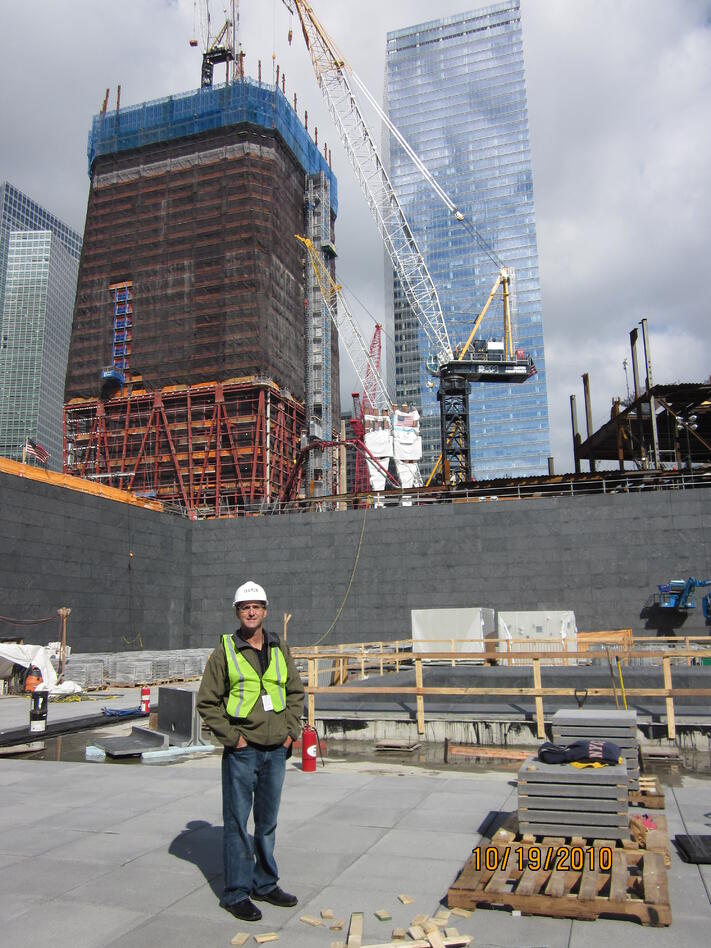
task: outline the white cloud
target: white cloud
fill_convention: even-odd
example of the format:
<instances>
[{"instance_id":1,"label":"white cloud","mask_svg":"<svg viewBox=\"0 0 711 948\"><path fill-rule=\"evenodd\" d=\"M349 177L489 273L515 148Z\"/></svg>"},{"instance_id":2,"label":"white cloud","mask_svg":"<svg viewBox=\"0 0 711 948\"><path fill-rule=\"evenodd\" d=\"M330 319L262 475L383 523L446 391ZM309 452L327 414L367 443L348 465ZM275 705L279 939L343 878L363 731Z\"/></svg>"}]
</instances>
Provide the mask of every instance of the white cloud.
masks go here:
<instances>
[{"instance_id":1,"label":"white cloud","mask_svg":"<svg viewBox=\"0 0 711 948\"><path fill-rule=\"evenodd\" d=\"M709 319L704 276L711 254L711 181L711 5L705 0L652 3L642 0L523 0L523 21L553 448L558 471L572 468L568 395L575 391L582 405L581 373L589 371L597 423L607 417L612 396L625 393L622 360L627 355L628 332L643 315L649 320L656 381L699 380L711 372L704 342ZM193 33L193 0L25 0L20 4L3 4L0 14L0 128L0 179L7 179L81 231L88 192L86 141L92 115L99 110L108 85L112 108L120 82L122 104L128 105L197 87L201 54L187 45ZM299 113L309 110L309 127L319 126L319 143L329 142L339 183L339 276L378 318L383 306L383 259L378 236L321 101L296 20L292 46L287 45L288 15L279 1L243 0L239 8L248 75L257 75L256 59L262 59L264 79L272 79L272 52L286 76L289 99L297 92ZM316 0L314 5L345 55L376 96L382 93L386 31L481 6L478 2L398 0L386 4L372 0ZM221 5L213 4L215 20L222 18Z\"/></svg>"}]
</instances>

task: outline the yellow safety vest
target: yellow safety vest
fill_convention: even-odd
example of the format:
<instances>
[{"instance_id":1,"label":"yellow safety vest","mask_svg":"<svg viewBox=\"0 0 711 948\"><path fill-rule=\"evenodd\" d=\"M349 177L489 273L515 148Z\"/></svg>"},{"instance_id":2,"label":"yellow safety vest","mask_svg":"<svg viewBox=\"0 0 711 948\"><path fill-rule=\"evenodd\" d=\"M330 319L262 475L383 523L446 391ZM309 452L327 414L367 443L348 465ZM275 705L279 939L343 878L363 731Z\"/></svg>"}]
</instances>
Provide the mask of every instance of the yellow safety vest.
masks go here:
<instances>
[{"instance_id":1,"label":"yellow safety vest","mask_svg":"<svg viewBox=\"0 0 711 948\"><path fill-rule=\"evenodd\" d=\"M230 691L226 706L227 715L234 718L247 718L254 707L263 689L271 699L274 712L279 713L286 709L286 694L287 666L283 653L278 646L272 645L269 664L263 676L259 674L239 650L235 650L231 635L225 634L223 638L227 661L230 684Z\"/></svg>"}]
</instances>

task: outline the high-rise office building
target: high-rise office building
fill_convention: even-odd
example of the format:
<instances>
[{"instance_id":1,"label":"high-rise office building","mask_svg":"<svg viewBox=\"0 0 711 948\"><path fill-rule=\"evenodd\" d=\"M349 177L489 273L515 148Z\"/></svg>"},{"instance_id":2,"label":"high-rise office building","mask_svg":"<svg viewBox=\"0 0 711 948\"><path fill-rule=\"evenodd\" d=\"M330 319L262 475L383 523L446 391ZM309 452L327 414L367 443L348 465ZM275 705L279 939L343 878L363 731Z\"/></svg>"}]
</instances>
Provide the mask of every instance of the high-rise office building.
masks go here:
<instances>
[{"instance_id":1,"label":"high-rise office building","mask_svg":"<svg viewBox=\"0 0 711 948\"><path fill-rule=\"evenodd\" d=\"M463 344L485 304L499 269L499 261L513 271L513 328L515 345L533 356L538 374L520 385L473 383L470 404L472 470L477 479L545 473L550 450L541 302L519 0L508 0L476 10L388 33L386 63L386 104L391 119L465 216L474 223L482 240L475 240L453 216L393 139L389 145L390 175L436 287L452 343ZM394 314L397 398L415 403L422 413L423 467L429 470L440 452L439 407L426 368L426 342L395 278L394 283ZM493 340L503 337L503 307L492 305L478 333L478 338Z\"/></svg>"},{"instance_id":2,"label":"high-rise office building","mask_svg":"<svg viewBox=\"0 0 711 948\"><path fill-rule=\"evenodd\" d=\"M339 424L338 337L298 234L310 237L324 267L334 272L337 184L335 174L280 87L245 77L222 86L212 86L94 116L89 139L90 188L65 392L68 471L112 485L150 493L194 516L232 515L277 498L289 479L303 428L329 441ZM315 495L332 494L335 475L331 451L312 452L306 478Z\"/></svg>"},{"instance_id":3,"label":"high-rise office building","mask_svg":"<svg viewBox=\"0 0 711 948\"><path fill-rule=\"evenodd\" d=\"M62 403L79 259L82 241L81 236L6 181L0 185L0 455L20 460L27 437L39 442L51 453L48 465L53 470L62 470Z\"/></svg>"}]
</instances>

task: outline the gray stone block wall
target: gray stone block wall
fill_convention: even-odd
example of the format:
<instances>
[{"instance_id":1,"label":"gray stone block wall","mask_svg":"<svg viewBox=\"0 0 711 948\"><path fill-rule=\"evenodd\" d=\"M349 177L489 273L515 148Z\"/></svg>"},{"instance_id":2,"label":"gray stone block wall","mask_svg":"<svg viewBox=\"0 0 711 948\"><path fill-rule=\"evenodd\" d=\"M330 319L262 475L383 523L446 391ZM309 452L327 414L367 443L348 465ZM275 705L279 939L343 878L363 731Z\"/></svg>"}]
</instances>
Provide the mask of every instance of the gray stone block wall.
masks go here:
<instances>
[{"instance_id":1,"label":"gray stone block wall","mask_svg":"<svg viewBox=\"0 0 711 948\"><path fill-rule=\"evenodd\" d=\"M34 618L53 615L61 605L72 609L68 622L69 643L75 651L91 652L137 648L183 648L189 637L189 605L185 599L189 584L189 524L180 518L0 473L0 615L11 618ZM41 643L58 638L59 624L23 628L0 621L0 636L23 634L27 642Z\"/></svg>"},{"instance_id":2,"label":"gray stone block wall","mask_svg":"<svg viewBox=\"0 0 711 948\"><path fill-rule=\"evenodd\" d=\"M334 643L409 637L412 608L479 606L520 610L573 609L581 630L632 628L636 634L708 632L699 607L686 617L650 605L658 583L691 575L711 579L711 495L704 490L659 492L320 513L196 522L0 473L1 530L0 569L1 614L20 618L48 615L64 604L73 608L69 622L71 645L79 651L212 646L234 623L231 596L236 586L250 577L266 587L270 600L269 624L281 631L283 614L290 611L289 642L307 645L322 639L341 609L337 623L324 641Z\"/></svg>"}]
</instances>

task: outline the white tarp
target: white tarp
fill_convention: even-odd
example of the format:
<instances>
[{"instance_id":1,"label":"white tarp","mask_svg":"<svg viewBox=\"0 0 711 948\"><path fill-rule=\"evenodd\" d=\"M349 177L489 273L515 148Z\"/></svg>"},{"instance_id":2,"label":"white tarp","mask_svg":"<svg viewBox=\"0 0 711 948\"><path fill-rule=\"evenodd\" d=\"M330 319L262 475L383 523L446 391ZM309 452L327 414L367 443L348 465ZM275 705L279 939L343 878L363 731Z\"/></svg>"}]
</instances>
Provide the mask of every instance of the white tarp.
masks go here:
<instances>
[{"instance_id":1,"label":"white tarp","mask_svg":"<svg viewBox=\"0 0 711 948\"><path fill-rule=\"evenodd\" d=\"M51 694L68 694L80 692L81 688L76 682L70 682L58 683L57 675L50 659L50 651L43 646L10 644L0 643L0 657L26 668L33 666L39 669L43 680L36 690L41 691L47 691Z\"/></svg>"},{"instance_id":2,"label":"white tarp","mask_svg":"<svg viewBox=\"0 0 711 948\"><path fill-rule=\"evenodd\" d=\"M394 439L393 454L396 459L406 461L419 461L422 456L422 440L419 435L415 435L413 439L404 441Z\"/></svg>"},{"instance_id":3,"label":"white tarp","mask_svg":"<svg viewBox=\"0 0 711 948\"><path fill-rule=\"evenodd\" d=\"M370 458L366 458L369 472L370 488L375 491L384 491L386 482L386 472L388 464L388 458L380 459L380 467Z\"/></svg>"},{"instance_id":4,"label":"white tarp","mask_svg":"<svg viewBox=\"0 0 711 948\"><path fill-rule=\"evenodd\" d=\"M408 461L419 461L422 456L422 441L420 435L419 414L416 410L410 411L396 410L393 415L393 449L395 458Z\"/></svg>"},{"instance_id":5,"label":"white tarp","mask_svg":"<svg viewBox=\"0 0 711 948\"><path fill-rule=\"evenodd\" d=\"M498 611L497 624L500 652L515 651L573 651L577 651L577 629L574 611L569 610L561 611ZM512 645L506 645L512 640L518 640Z\"/></svg>"},{"instance_id":6,"label":"white tarp","mask_svg":"<svg viewBox=\"0 0 711 948\"><path fill-rule=\"evenodd\" d=\"M494 609L474 607L411 610L411 636L413 640L413 652L420 653L443 651L468 652L485 652L485 639L495 634ZM452 645L452 639L462 641L456 641Z\"/></svg>"},{"instance_id":7,"label":"white tarp","mask_svg":"<svg viewBox=\"0 0 711 948\"><path fill-rule=\"evenodd\" d=\"M392 456L392 437L389 429L377 429L365 432L364 439L365 445L372 455L378 458L388 458Z\"/></svg>"},{"instance_id":8,"label":"white tarp","mask_svg":"<svg viewBox=\"0 0 711 948\"><path fill-rule=\"evenodd\" d=\"M395 460L397 474L401 487L405 489L421 486L422 483L419 468L416 462L408 462L400 460Z\"/></svg>"}]
</instances>

